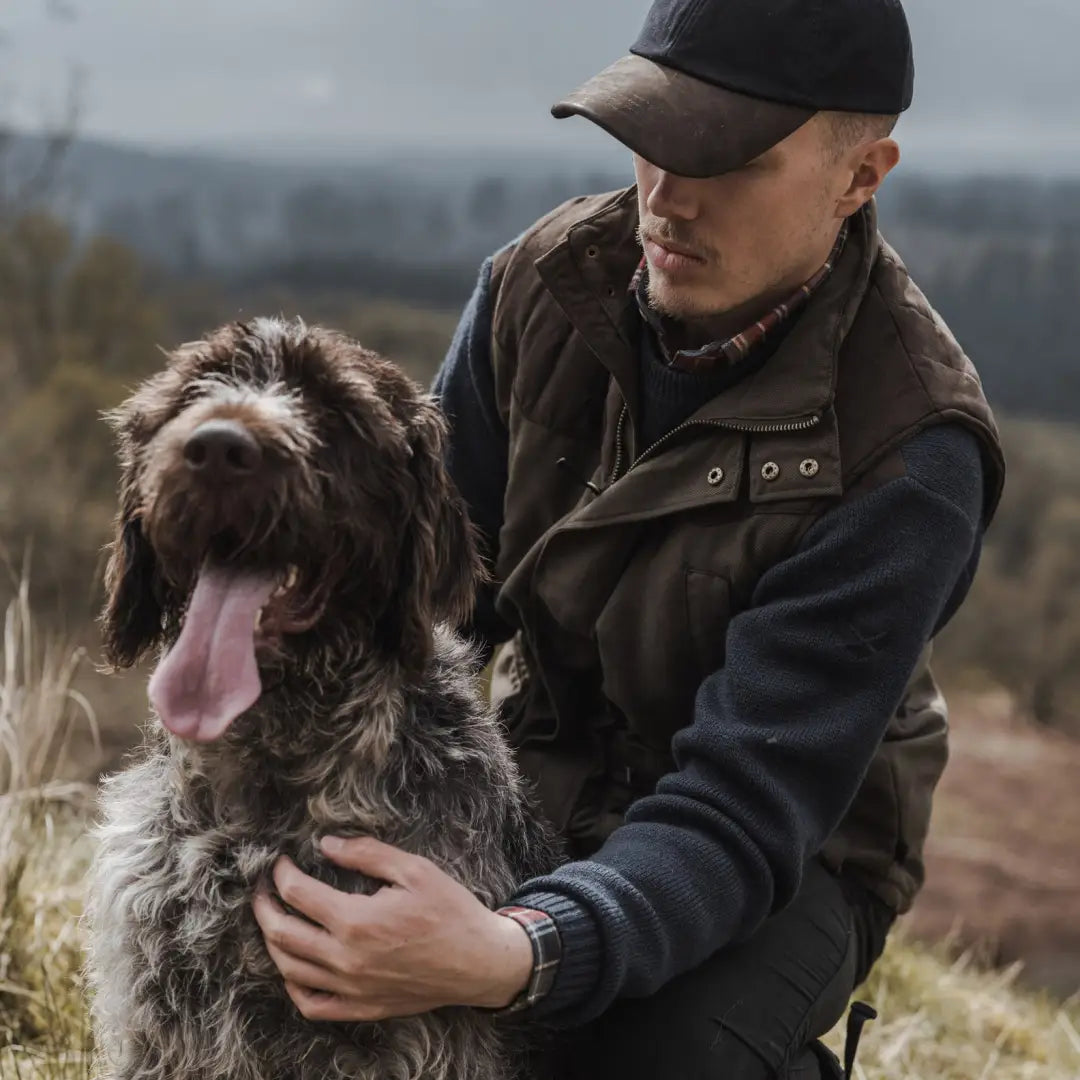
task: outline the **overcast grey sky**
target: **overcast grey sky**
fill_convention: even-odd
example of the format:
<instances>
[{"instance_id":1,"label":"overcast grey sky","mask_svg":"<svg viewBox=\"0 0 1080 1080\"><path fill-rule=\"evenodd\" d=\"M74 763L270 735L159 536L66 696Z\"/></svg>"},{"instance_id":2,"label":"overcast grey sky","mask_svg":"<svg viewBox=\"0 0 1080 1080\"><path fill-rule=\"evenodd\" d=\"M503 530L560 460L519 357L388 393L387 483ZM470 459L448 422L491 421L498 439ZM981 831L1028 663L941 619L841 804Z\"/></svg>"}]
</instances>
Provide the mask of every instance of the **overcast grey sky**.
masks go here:
<instances>
[{"instance_id":1,"label":"overcast grey sky","mask_svg":"<svg viewBox=\"0 0 1080 1080\"><path fill-rule=\"evenodd\" d=\"M16 119L31 123L56 104L65 72L72 63L86 71L84 131L99 136L167 146L294 147L301 144L350 156L382 143L530 145L585 154L609 150L609 138L584 120L553 121L548 114L550 102L626 51L648 6L647 0L62 0L78 12L71 22L47 18L48 0L0 0L0 27L8 39L0 63L0 83ZM953 171L990 167L1037 171L1080 170L1080 0L905 0L916 43L916 103L898 131L914 164Z\"/></svg>"}]
</instances>

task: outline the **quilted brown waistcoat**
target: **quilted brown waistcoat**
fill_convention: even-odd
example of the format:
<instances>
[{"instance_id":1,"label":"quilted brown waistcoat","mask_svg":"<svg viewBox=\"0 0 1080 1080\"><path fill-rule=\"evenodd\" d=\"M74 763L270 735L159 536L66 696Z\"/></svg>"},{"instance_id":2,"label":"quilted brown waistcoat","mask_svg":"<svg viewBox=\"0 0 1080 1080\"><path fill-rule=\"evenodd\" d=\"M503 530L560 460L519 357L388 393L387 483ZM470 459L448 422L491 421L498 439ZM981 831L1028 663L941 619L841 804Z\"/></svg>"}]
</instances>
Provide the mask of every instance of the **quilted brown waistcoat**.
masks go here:
<instances>
[{"instance_id":1,"label":"quilted brown waistcoat","mask_svg":"<svg viewBox=\"0 0 1080 1080\"><path fill-rule=\"evenodd\" d=\"M575 855L588 855L619 822L627 804L674 766L669 745L675 732L691 722L694 696L704 678L724 666L727 622L747 604L762 572L790 555L811 525L833 506L904 473L899 446L928 425L959 421L975 433L985 450L987 521L996 507L1005 475L996 426L974 367L878 232L873 202L852 218L850 238L834 270L764 367L716 397L652 448L635 445L638 369L636 313L626 287L638 262L636 188L574 200L545 217L496 260L493 272L493 362L498 406L509 432L509 476L496 570L498 611L517 633L497 659L493 695L503 701L512 740L550 818L569 838ZM906 911L923 881L922 855L934 790L947 760L947 714L929 669L929 645L853 803L821 854L832 867L854 874L896 910Z\"/></svg>"}]
</instances>

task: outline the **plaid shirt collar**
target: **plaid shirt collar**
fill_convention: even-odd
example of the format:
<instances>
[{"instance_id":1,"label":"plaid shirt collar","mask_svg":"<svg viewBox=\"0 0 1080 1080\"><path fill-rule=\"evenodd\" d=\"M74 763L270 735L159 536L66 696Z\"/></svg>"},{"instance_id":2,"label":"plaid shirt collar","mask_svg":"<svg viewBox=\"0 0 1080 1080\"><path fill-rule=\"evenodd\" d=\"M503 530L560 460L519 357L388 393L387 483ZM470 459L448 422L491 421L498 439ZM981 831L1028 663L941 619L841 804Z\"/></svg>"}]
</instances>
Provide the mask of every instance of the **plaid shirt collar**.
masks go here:
<instances>
[{"instance_id":1,"label":"plaid shirt collar","mask_svg":"<svg viewBox=\"0 0 1080 1080\"><path fill-rule=\"evenodd\" d=\"M686 370L706 370L724 362L734 364L745 360L775 329L783 324L805 305L813 294L829 276L839 258L847 239L849 227L845 219L830 255L820 269L791 295L762 318L739 333L725 340L713 342L697 350L681 350L672 355L664 348L670 367ZM648 267L647 260L644 255L630 283L630 290L634 295L643 318L653 328L662 347L664 342L663 318L650 305L648 297Z\"/></svg>"}]
</instances>

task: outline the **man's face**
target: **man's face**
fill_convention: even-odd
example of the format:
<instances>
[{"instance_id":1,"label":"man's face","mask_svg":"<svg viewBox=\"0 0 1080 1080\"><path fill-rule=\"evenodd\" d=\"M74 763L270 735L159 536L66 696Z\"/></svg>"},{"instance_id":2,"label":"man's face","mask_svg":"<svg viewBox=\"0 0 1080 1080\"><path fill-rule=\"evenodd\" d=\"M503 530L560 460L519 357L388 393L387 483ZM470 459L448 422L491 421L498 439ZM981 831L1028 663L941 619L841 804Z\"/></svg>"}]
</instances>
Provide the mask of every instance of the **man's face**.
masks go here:
<instances>
[{"instance_id":1,"label":"man's face","mask_svg":"<svg viewBox=\"0 0 1080 1080\"><path fill-rule=\"evenodd\" d=\"M742 169L713 178L693 179L668 174L635 154L641 237L649 266L650 299L658 311L676 318L697 318L733 311L757 299L795 289L822 265L839 225L839 202L851 186L853 175L848 160L837 161L821 114Z\"/></svg>"}]
</instances>

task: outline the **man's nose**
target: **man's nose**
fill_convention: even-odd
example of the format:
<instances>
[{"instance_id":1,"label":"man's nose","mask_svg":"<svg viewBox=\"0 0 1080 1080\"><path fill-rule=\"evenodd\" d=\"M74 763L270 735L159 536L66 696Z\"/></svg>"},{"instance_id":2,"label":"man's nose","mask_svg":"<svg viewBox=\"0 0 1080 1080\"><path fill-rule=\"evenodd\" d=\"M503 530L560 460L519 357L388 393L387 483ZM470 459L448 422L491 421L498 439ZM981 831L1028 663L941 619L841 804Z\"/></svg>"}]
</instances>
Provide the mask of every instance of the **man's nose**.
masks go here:
<instances>
[{"instance_id":1,"label":"man's nose","mask_svg":"<svg viewBox=\"0 0 1080 1080\"><path fill-rule=\"evenodd\" d=\"M658 217L672 219L694 220L698 217L699 211L698 197L693 182L673 174L658 170L646 202L647 207L651 213Z\"/></svg>"},{"instance_id":2,"label":"man's nose","mask_svg":"<svg viewBox=\"0 0 1080 1080\"><path fill-rule=\"evenodd\" d=\"M187 468L212 482L221 483L243 480L254 475L259 471L263 458L262 450L257 440L244 425L235 420L215 419L203 423L190 435L184 446L183 456Z\"/></svg>"}]
</instances>

